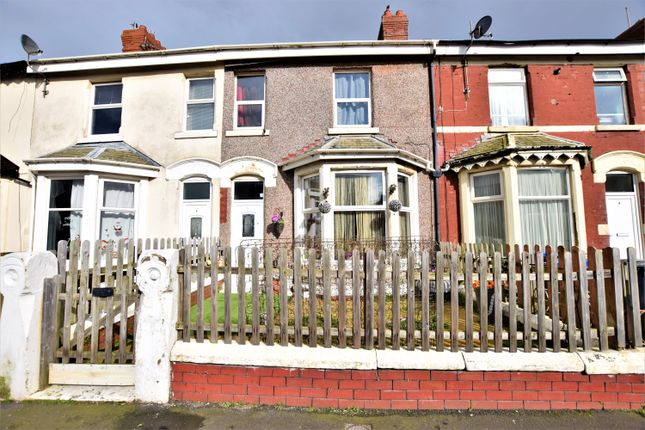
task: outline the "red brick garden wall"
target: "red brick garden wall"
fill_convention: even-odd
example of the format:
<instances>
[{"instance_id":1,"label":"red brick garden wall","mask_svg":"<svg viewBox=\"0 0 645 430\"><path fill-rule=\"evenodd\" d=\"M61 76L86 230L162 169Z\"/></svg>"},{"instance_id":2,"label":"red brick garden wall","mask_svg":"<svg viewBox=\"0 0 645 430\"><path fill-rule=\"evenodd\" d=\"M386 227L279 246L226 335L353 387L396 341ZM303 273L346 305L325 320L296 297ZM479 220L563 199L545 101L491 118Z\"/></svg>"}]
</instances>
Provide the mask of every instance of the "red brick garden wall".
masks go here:
<instances>
[{"instance_id":1,"label":"red brick garden wall","mask_svg":"<svg viewBox=\"0 0 645 430\"><path fill-rule=\"evenodd\" d=\"M256 405L281 405L301 407L328 408L401 409L536 409L540 410L571 409L640 409L645 402L645 375L589 375L577 373L549 372L494 372L395 370L328 370L233 366L184 363L172 363L172 396L174 400L202 402L237 402Z\"/></svg>"}]
</instances>

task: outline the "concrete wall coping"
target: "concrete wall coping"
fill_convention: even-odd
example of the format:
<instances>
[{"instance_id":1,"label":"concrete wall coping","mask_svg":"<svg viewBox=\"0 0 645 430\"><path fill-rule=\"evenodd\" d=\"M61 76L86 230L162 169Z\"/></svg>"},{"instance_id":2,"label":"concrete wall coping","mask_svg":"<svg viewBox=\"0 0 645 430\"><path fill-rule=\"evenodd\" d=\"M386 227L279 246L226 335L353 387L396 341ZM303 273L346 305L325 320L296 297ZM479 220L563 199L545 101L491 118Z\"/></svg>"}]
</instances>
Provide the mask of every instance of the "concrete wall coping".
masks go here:
<instances>
[{"instance_id":1,"label":"concrete wall coping","mask_svg":"<svg viewBox=\"0 0 645 430\"><path fill-rule=\"evenodd\" d=\"M216 343L205 342L201 344L192 339L190 342L176 341L171 353L170 361L204 364L292 368L365 370L384 369L427 370L507 371L516 371L585 372L589 374L645 374L645 348L627 351L559 353L491 352L451 352L392 350L370 350L334 347L330 348L302 346L254 345L249 343L242 345L236 343L226 344L220 341Z\"/></svg>"}]
</instances>

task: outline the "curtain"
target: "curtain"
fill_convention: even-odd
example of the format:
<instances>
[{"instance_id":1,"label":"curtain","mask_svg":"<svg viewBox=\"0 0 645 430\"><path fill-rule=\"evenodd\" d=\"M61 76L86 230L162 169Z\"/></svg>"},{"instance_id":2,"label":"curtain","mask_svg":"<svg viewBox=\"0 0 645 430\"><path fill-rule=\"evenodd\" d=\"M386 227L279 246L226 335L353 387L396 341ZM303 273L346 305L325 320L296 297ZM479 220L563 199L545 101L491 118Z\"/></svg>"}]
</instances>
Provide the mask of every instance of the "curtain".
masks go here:
<instances>
[{"instance_id":1,"label":"curtain","mask_svg":"<svg viewBox=\"0 0 645 430\"><path fill-rule=\"evenodd\" d=\"M360 212L335 212L334 217L335 240L343 242L360 241L381 241L385 239L385 215L384 211L364 211Z\"/></svg>"},{"instance_id":2,"label":"curtain","mask_svg":"<svg viewBox=\"0 0 645 430\"><path fill-rule=\"evenodd\" d=\"M491 174L487 174L474 176L473 178L474 198L480 197L501 196L501 186L500 177L499 173L493 173Z\"/></svg>"},{"instance_id":3,"label":"curtain","mask_svg":"<svg viewBox=\"0 0 645 430\"><path fill-rule=\"evenodd\" d=\"M402 239L409 239L411 234L410 221L410 212L399 212L400 225L399 236Z\"/></svg>"},{"instance_id":4,"label":"curtain","mask_svg":"<svg viewBox=\"0 0 645 430\"><path fill-rule=\"evenodd\" d=\"M214 117L214 103L200 103L198 104L189 104L187 107L187 117L186 130L209 130L213 129Z\"/></svg>"},{"instance_id":5,"label":"curtain","mask_svg":"<svg viewBox=\"0 0 645 430\"><path fill-rule=\"evenodd\" d=\"M103 201L103 205L105 209L101 211L100 239L108 241L113 240L132 238L134 234L134 221L135 217L134 206L134 184L127 183L105 182L104 186Z\"/></svg>"},{"instance_id":6,"label":"curtain","mask_svg":"<svg viewBox=\"0 0 645 430\"><path fill-rule=\"evenodd\" d=\"M336 174L335 184L336 198L336 205L345 206L368 205L379 205L383 203L383 178L381 173L344 173L342 174Z\"/></svg>"},{"instance_id":7,"label":"curtain","mask_svg":"<svg viewBox=\"0 0 645 430\"><path fill-rule=\"evenodd\" d=\"M409 186L409 182L408 177L399 175L397 179L398 185L397 184L398 189L398 193L399 199L403 207L409 207L410 205Z\"/></svg>"},{"instance_id":8,"label":"curtain","mask_svg":"<svg viewBox=\"0 0 645 430\"><path fill-rule=\"evenodd\" d=\"M370 97L369 92L369 73L337 73L335 76L335 95L336 99L366 99ZM368 113L368 102L365 101L361 102L339 101L337 104L337 123L340 125L365 125L369 124Z\"/></svg>"},{"instance_id":9,"label":"curtain","mask_svg":"<svg viewBox=\"0 0 645 430\"><path fill-rule=\"evenodd\" d=\"M529 170L518 171L518 181L520 200L520 210L522 230L522 239L525 244L533 245L537 244L542 246L549 245L556 247L560 245L570 248L571 244L571 234L572 230L570 208L570 200L567 183L567 175L565 170L547 169L533 169Z\"/></svg>"},{"instance_id":10,"label":"curtain","mask_svg":"<svg viewBox=\"0 0 645 430\"><path fill-rule=\"evenodd\" d=\"M505 228L505 222L503 201L494 201L474 203L475 239L477 243L506 243Z\"/></svg>"},{"instance_id":11,"label":"curtain","mask_svg":"<svg viewBox=\"0 0 645 430\"><path fill-rule=\"evenodd\" d=\"M520 85L490 85L489 90L490 110L493 125L505 126L522 125L527 125L525 95L524 86Z\"/></svg>"}]
</instances>

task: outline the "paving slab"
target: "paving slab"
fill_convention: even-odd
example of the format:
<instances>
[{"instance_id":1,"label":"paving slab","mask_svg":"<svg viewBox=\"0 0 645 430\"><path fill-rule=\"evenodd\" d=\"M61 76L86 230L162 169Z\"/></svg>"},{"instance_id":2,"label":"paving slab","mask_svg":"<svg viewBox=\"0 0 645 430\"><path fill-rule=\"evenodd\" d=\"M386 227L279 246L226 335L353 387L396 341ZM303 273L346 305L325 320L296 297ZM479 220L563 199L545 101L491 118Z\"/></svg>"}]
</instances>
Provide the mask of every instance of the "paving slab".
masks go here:
<instances>
[{"instance_id":1,"label":"paving slab","mask_svg":"<svg viewBox=\"0 0 645 430\"><path fill-rule=\"evenodd\" d=\"M51 385L45 389L35 393L30 396L30 400L52 400L65 401L94 402L132 402L135 400L134 391L134 386L98 386L94 385L90 386L82 385Z\"/></svg>"}]
</instances>

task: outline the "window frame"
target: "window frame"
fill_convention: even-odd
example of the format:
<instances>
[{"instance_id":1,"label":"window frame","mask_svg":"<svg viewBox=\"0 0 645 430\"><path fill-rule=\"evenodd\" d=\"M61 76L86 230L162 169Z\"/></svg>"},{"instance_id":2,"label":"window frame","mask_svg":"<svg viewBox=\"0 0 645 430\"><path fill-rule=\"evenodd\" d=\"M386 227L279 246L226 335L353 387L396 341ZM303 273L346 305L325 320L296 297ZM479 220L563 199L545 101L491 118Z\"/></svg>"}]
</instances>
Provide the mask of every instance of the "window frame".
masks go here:
<instances>
[{"instance_id":1,"label":"window frame","mask_svg":"<svg viewBox=\"0 0 645 430\"><path fill-rule=\"evenodd\" d=\"M46 208L47 212L46 217L47 220L45 224L44 233L45 242L44 245L44 249L48 249L48 244L47 244L49 232L49 216L52 211L56 212L67 211L72 212L72 211L81 213L81 223L79 227L79 238L83 239L83 216L85 215L86 195L85 197L86 185L85 175L72 175L56 176L58 175L48 177L47 198L47 203ZM64 181L67 180L80 180L83 184L83 205L79 208L56 208L52 209L50 206L52 187L52 181ZM68 241L72 239L71 236Z\"/></svg>"},{"instance_id":2,"label":"window frame","mask_svg":"<svg viewBox=\"0 0 645 430\"><path fill-rule=\"evenodd\" d=\"M262 73L250 73L248 74L243 74L235 75L234 88L234 97L233 125L234 130L244 131L245 130L265 130L266 112L266 74ZM237 100L238 78L247 78L250 77L263 77L263 96L262 100ZM241 105L261 105L261 126L238 126L238 107Z\"/></svg>"},{"instance_id":3,"label":"window frame","mask_svg":"<svg viewBox=\"0 0 645 430\"><path fill-rule=\"evenodd\" d=\"M105 137L119 135L122 126L123 112L123 84L120 80L119 82L96 83L92 83L91 98L91 106L89 114L89 125L88 136L103 136ZM93 132L94 128L94 110L113 109L118 107L121 111L121 114L119 122L119 129L113 133L102 133L96 134ZM121 103L99 104L98 106L95 102L96 92L96 87L110 86L121 85Z\"/></svg>"},{"instance_id":4,"label":"window frame","mask_svg":"<svg viewBox=\"0 0 645 430\"><path fill-rule=\"evenodd\" d=\"M332 90L333 104L333 115L334 127L343 128L372 128L372 102L371 104L372 89L371 72L368 70L339 70L333 72L332 80L333 86ZM367 74L368 78L367 81L369 86L368 89L368 98L336 98L336 74ZM338 124L338 103L344 103L362 103L367 102L368 113L367 114L367 124Z\"/></svg>"},{"instance_id":5,"label":"window frame","mask_svg":"<svg viewBox=\"0 0 645 430\"><path fill-rule=\"evenodd\" d=\"M489 109L489 113L492 126L505 127L530 126L529 107L526 74L524 68L489 68L487 73L488 85ZM491 87L521 87L523 91L524 118L525 118L524 124L496 124L492 111L492 106ZM496 72L499 71L521 71L521 79L518 81L491 82L491 72Z\"/></svg>"},{"instance_id":6,"label":"window frame","mask_svg":"<svg viewBox=\"0 0 645 430\"><path fill-rule=\"evenodd\" d=\"M594 85L594 100L596 112L596 116L599 125L625 125L630 124L626 85L627 79L624 70L621 68L594 68L592 74ZM613 87L617 86L621 89L623 113L624 122L620 123L601 123L600 118L601 115L598 111L598 106L596 98L596 87L600 86L609 87ZM619 72L621 76L620 79L599 79L595 76L597 71L610 71ZM615 116L615 114L601 114L604 116Z\"/></svg>"},{"instance_id":7,"label":"window frame","mask_svg":"<svg viewBox=\"0 0 645 430\"><path fill-rule=\"evenodd\" d=\"M99 177L98 186L98 191L96 203L96 207L95 240L101 240L101 220L103 211L120 212L130 212L134 213L133 224L133 233L132 238L128 237L127 240L138 237L138 223L139 221L137 215L139 212L139 181L123 179L117 179L109 177ZM134 184L133 194L134 193L132 209L125 208L109 207L104 206L103 201L106 182Z\"/></svg>"},{"instance_id":8,"label":"window frame","mask_svg":"<svg viewBox=\"0 0 645 430\"><path fill-rule=\"evenodd\" d=\"M197 132L210 131L215 129L215 100L216 96L215 92L216 88L216 81L214 77L197 77L193 78L187 78L185 88L185 98L184 113L183 130L187 132ZM208 104L212 104L213 108L212 128L200 129L188 129L188 109L190 105L205 105ZM209 99L190 99L190 83L194 81L198 81L201 80L212 80L212 97Z\"/></svg>"},{"instance_id":9,"label":"window frame","mask_svg":"<svg viewBox=\"0 0 645 430\"><path fill-rule=\"evenodd\" d=\"M475 220L475 205L479 203L485 203L502 201L502 212L504 215L504 242L508 242L508 226L506 212L506 202L504 190L504 176L501 169L494 169L485 171L473 173L469 175L469 194L472 210L472 218L474 239L476 239L477 235ZM494 174L498 175L500 186L500 193L497 195L475 197L475 188L474 183L476 177L481 176L491 175Z\"/></svg>"},{"instance_id":10,"label":"window frame","mask_svg":"<svg viewBox=\"0 0 645 430\"><path fill-rule=\"evenodd\" d=\"M401 234L401 229L400 225L402 221L401 213L407 214L409 226L408 227L409 236L412 237L413 235L413 227L412 229L413 222L412 218L413 214L412 203L413 201L412 196L413 192L412 187L412 179L411 175L398 171L397 174L397 191L398 199L401 204L398 215L399 221L399 238L405 238ZM407 194L408 206L404 205L401 196L401 191L398 186L399 177L405 178L407 182Z\"/></svg>"},{"instance_id":11,"label":"window frame","mask_svg":"<svg viewBox=\"0 0 645 430\"><path fill-rule=\"evenodd\" d=\"M305 184L306 180L314 177L318 177L319 187L319 196L318 201L320 202L322 197L321 184L320 174L317 172L311 174L305 175L300 177L301 203L301 210L303 217L303 227L302 225L303 237L306 239L313 238L308 235L308 231L305 224L307 220L307 215L312 214L319 214L319 216L322 216L319 209L317 205L313 207L309 208L306 207L306 202L307 198ZM322 219L320 219L320 236L318 237L313 236L314 240L322 240Z\"/></svg>"}]
</instances>

